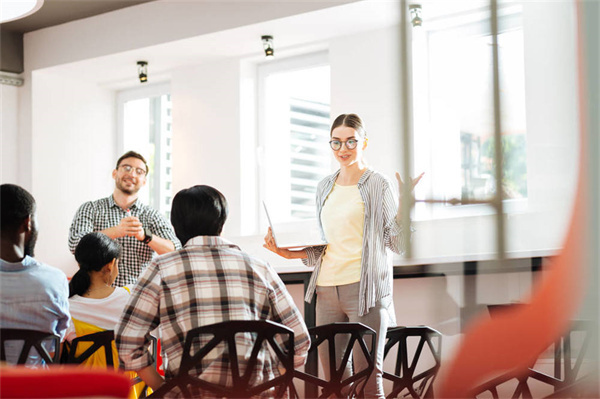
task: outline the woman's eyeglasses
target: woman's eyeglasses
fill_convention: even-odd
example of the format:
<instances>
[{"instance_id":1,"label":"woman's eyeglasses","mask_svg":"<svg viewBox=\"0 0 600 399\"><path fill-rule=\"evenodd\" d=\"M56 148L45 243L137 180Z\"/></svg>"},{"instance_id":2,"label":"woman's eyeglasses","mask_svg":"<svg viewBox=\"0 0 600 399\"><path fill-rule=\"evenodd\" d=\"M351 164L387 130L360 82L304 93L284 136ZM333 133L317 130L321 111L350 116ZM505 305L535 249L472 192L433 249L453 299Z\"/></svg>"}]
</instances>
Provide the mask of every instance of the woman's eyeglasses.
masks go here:
<instances>
[{"instance_id":1,"label":"woman's eyeglasses","mask_svg":"<svg viewBox=\"0 0 600 399\"><path fill-rule=\"evenodd\" d=\"M341 149L343 143L344 144L348 150L352 150L356 148L358 143L358 139L349 139L345 141L337 140L333 140L329 141L329 143L331 147L334 151L337 151Z\"/></svg>"}]
</instances>

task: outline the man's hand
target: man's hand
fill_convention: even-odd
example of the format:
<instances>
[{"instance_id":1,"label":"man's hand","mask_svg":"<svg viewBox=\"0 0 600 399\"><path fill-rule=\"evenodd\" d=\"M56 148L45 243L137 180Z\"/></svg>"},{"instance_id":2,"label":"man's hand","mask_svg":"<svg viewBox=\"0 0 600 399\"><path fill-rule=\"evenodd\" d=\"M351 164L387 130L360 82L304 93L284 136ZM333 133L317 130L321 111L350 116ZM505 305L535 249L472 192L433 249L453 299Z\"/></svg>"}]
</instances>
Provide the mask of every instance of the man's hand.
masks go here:
<instances>
[{"instance_id":1,"label":"man's hand","mask_svg":"<svg viewBox=\"0 0 600 399\"><path fill-rule=\"evenodd\" d=\"M134 237L140 241L142 241L145 236L143 226L137 217L133 216L129 216L122 219L117 227L119 233L119 237L129 236Z\"/></svg>"}]
</instances>

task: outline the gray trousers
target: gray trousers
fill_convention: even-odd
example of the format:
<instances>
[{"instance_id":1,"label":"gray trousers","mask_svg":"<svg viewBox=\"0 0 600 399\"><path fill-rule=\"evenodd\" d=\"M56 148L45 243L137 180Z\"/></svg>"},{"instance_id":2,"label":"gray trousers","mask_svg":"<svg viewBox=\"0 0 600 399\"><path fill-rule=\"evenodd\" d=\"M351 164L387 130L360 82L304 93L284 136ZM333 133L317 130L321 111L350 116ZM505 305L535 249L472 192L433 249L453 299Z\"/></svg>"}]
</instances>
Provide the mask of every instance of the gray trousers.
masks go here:
<instances>
[{"instance_id":1,"label":"gray trousers","mask_svg":"<svg viewBox=\"0 0 600 399\"><path fill-rule=\"evenodd\" d=\"M316 325L322 325L337 322L360 322L372 328L377 334L375 368L365 387L365 398L373 398L384 399L382 374L383 370L383 357L387 330L389 322L388 308L392 300L391 296L386 297L376 303L375 307L370 309L368 313L361 317L358 316L359 283L344 285L323 287L325 286L316 286L317 301L316 306ZM327 348L319 348L319 356L325 373L325 377L329 379L329 360ZM355 356L354 360L357 371L367 367L363 356ZM345 348L348 342L346 338L345 342L336 341L336 347ZM336 355L339 363L342 358L343 354L341 349ZM345 377L351 375L351 370L348 366L345 373Z\"/></svg>"}]
</instances>

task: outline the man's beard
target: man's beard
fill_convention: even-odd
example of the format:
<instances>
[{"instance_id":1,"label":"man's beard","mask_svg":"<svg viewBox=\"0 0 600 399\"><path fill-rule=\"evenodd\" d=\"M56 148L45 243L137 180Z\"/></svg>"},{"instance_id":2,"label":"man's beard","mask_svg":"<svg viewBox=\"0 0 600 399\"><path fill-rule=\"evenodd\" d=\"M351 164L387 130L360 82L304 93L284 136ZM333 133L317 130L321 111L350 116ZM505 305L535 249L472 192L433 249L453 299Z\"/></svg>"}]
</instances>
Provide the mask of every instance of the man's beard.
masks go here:
<instances>
[{"instance_id":1,"label":"man's beard","mask_svg":"<svg viewBox=\"0 0 600 399\"><path fill-rule=\"evenodd\" d=\"M139 190L135 184L134 184L132 189L126 188L122 182L122 179L118 179L117 181L116 179L116 186L119 190L128 195L132 195L136 194Z\"/></svg>"},{"instance_id":2,"label":"man's beard","mask_svg":"<svg viewBox=\"0 0 600 399\"><path fill-rule=\"evenodd\" d=\"M34 257L34 251L38 235L38 231L34 230L31 235L29 239L25 244L24 248L24 252L26 256Z\"/></svg>"}]
</instances>

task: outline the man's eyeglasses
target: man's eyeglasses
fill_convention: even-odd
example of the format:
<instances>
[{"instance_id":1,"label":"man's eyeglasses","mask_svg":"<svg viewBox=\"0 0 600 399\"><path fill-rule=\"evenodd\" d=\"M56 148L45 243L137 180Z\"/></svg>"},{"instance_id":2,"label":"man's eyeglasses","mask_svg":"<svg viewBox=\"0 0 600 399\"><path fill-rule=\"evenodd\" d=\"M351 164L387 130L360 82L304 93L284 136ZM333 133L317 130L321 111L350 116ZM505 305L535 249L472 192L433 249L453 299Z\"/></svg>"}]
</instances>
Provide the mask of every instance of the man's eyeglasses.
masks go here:
<instances>
[{"instance_id":1,"label":"man's eyeglasses","mask_svg":"<svg viewBox=\"0 0 600 399\"><path fill-rule=\"evenodd\" d=\"M329 143L331 147L334 151L337 151L341 149L343 143L344 144L348 150L352 150L356 148L358 143L358 140L354 139L349 139L345 141L337 140L333 140L329 141Z\"/></svg>"},{"instance_id":2,"label":"man's eyeglasses","mask_svg":"<svg viewBox=\"0 0 600 399\"><path fill-rule=\"evenodd\" d=\"M135 173L139 176L145 176L147 171L141 168L136 168L130 165L125 164L121 164L123 165L120 165L120 168L127 173L131 173L135 171Z\"/></svg>"}]
</instances>

